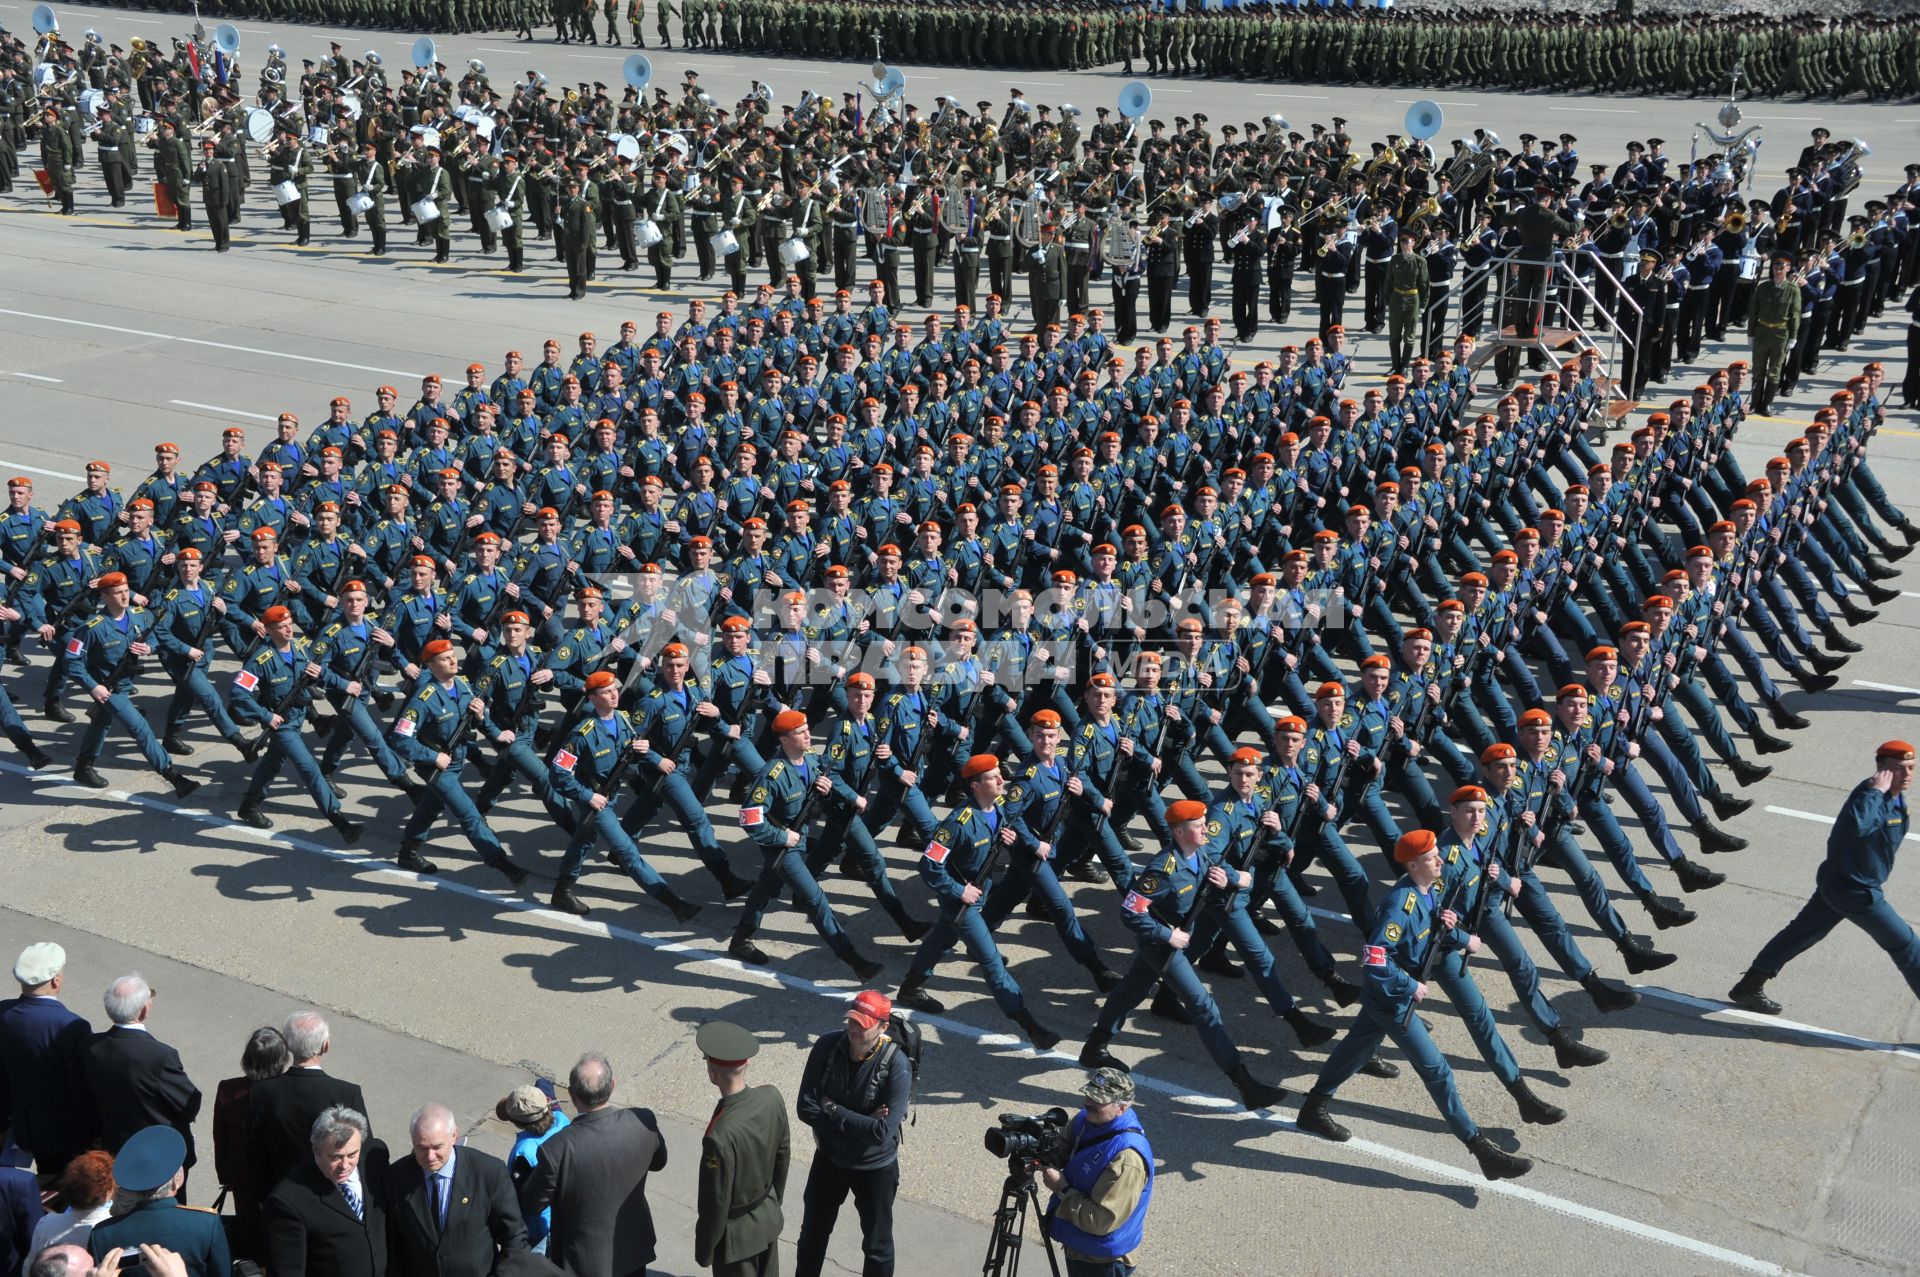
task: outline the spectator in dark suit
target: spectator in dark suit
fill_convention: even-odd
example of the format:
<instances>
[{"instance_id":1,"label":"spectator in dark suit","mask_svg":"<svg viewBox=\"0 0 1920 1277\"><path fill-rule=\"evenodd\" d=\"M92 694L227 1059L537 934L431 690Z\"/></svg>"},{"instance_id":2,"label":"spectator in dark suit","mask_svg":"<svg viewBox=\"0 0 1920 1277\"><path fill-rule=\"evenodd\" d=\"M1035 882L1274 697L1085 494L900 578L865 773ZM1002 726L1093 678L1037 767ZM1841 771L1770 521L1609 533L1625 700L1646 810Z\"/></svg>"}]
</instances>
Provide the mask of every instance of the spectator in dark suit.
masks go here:
<instances>
[{"instance_id":1,"label":"spectator in dark suit","mask_svg":"<svg viewBox=\"0 0 1920 1277\"><path fill-rule=\"evenodd\" d=\"M56 1177L72 1158L92 1145L98 1131L98 1118L85 1084L83 1062L93 1032L88 1021L59 1002L66 956L62 947L48 941L27 946L14 965L13 974L21 989L19 998L0 1001L0 1123L18 1146L33 1156L36 1169L44 1177Z\"/></svg>"},{"instance_id":2,"label":"spectator in dark suit","mask_svg":"<svg viewBox=\"0 0 1920 1277\"><path fill-rule=\"evenodd\" d=\"M263 1196L252 1163L252 1092L257 1083L286 1073L292 1058L281 1029L264 1026L253 1031L243 1052L241 1076L221 1080L216 1089L212 1119L215 1171L222 1187L232 1192L234 1206L233 1249L237 1257L258 1258L261 1253L260 1204Z\"/></svg>"},{"instance_id":3,"label":"spectator in dark suit","mask_svg":"<svg viewBox=\"0 0 1920 1277\"><path fill-rule=\"evenodd\" d=\"M20 1167L0 1167L0 1272L12 1277L31 1254L30 1246L36 1229L44 1213L38 1182L34 1174Z\"/></svg>"},{"instance_id":4,"label":"spectator in dark suit","mask_svg":"<svg viewBox=\"0 0 1920 1277\"><path fill-rule=\"evenodd\" d=\"M357 1112L335 1105L315 1117L311 1130L308 1158L289 1173L265 1200L262 1211L266 1242L266 1270L270 1277L384 1277L387 1264L386 1216L380 1190L387 1171L385 1147L370 1140L365 1117Z\"/></svg>"},{"instance_id":5,"label":"spectator in dark suit","mask_svg":"<svg viewBox=\"0 0 1920 1277\"><path fill-rule=\"evenodd\" d=\"M387 1175L386 1200L389 1234L389 1267L392 1277L491 1277L504 1254L528 1249L527 1233L505 1163L475 1148L458 1146L459 1133L453 1113L442 1105L430 1104L414 1113L409 1129L413 1157L394 1164Z\"/></svg>"},{"instance_id":6,"label":"spectator in dark suit","mask_svg":"<svg viewBox=\"0 0 1920 1277\"><path fill-rule=\"evenodd\" d=\"M303 1011L290 1015L282 1031L292 1058L291 1067L278 1076L259 1081L250 1089L252 1174L257 1196L263 1199L290 1170L311 1160L310 1132L316 1116L331 1107L344 1107L360 1114L365 1122L366 1104L360 1086L328 1075L320 1065L330 1049L330 1026L318 1012Z\"/></svg>"},{"instance_id":7,"label":"spectator in dark suit","mask_svg":"<svg viewBox=\"0 0 1920 1277\"><path fill-rule=\"evenodd\" d=\"M611 1106L615 1078L605 1057L588 1053L574 1066L567 1086L577 1114L572 1123L541 1146L539 1162L519 1193L522 1217L553 1207L548 1255L573 1277L643 1277L656 1252L656 1234L645 1192L648 1173L664 1168L669 1154L651 1110Z\"/></svg>"},{"instance_id":8,"label":"spectator in dark suit","mask_svg":"<svg viewBox=\"0 0 1920 1277\"><path fill-rule=\"evenodd\" d=\"M201 1091L189 1080L177 1050L154 1037L147 1026L155 994L146 981L136 973L115 979L102 1000L113 1027L92 1039L86 1051L84 1074L102 1121L102 1145L116 1156L129 1137L151 1125L168 1125L179 1131L186 1146L184 1168L188 1170L196 1163L192 1126L202 1103ZM186 1201L184 1179L177 1199Z\"/></svg>"}]
</instances>

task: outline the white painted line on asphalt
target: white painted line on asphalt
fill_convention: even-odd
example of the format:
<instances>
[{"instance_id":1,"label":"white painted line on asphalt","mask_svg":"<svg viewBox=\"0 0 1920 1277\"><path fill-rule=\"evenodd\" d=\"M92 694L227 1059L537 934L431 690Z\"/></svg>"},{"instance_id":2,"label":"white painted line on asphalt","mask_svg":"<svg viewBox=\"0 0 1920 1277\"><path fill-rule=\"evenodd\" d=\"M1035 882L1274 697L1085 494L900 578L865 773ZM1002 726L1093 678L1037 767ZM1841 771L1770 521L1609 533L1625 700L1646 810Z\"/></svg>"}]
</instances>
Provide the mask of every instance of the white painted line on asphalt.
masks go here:
<instances>
[{"instance_id":1,"label":"white painted line on asphalt","mask_svg":"<svg viewBox=\"0 0 1920 1277\"><path fill-rule=\"evenodd\" d=\"M1909 687L1856 679L1852 681L1853 686L1874 690L1909 695L1920 696L1920 688Z\"/></svg>"},{"instance_id":2,"label":"white painted line on asphalt","mask_svg":"<svg viewBox=\"0 0 1920 1277\"><path fill-rule=\"evenodd\" d=\"M116 789L97 792L67 780L42 776L19 764L0 760L0 769L50 789L73 789L92 802L113 801L180 816L262 844L305 852L361 869L520 912L579 933L632 944L724 968L733 974L763 979L801 993L843 1004L849 989L747 965L696 942L664 940L649 934L556 912L526 900L442 878L414 874L361 851L329 847L297 836L256 830L206 811ZM1503 1196L1745 1271L1785 1277L1791 1270L1766 1260L1509 1181L1488 1182L1476 1172L1365 1139L1354 1139L1342 1147L1398 1166L1473 1187L1476 1191ZM914 1013L914 1017L983 1046L1007 1049L1075 1069L1078 1060L1062 1052L1036 1052L1005 1032L990 1032L947 1017ZM1238 1106L1226 1097L1194 1093L1176 1084L1136 1070L1132 1075L1135 1085L1175 1099L1225 1111ZM1284 1130L1298 1131L1292 1119L1263 1112L1230 1116L1261 1121Z\"/></svg>"},{"instance_id":3,"label":"white painted line on asphalt","mask_svg":"<svg viewBox=\"0 0 1920 1277\"><path fill-rule=\"evenodd\" d=\"M84 476L40 468L20 463L0 460L0 469L12 471L22 471L43 476L79 482L85 482Z\"/></svg>"},{"instance_id":4,"label":"white painted line on asphalt","mask_svg":"<svg viewBox=\"0 0 1920 1277\"><path fill-rule=\"evenodd\" d=\"M1634 985L1644 995L1696 1008L1711 1013L1827 1040L1855 1049L1878 1051L1920 1061L1920 1050L1899 1044L1875 1041L1774 1016L1759 1014L1724 1002L1696 997L1652 986Z\"/></svg>"},{"instance_id":5,"label":"white painted line on asphalt","mask_svg":"<svg viewBox=\"0 0 1920 1277\"><path fill-rule=\"evenodd\" d=\"M243 411L202 403L174 399L167 401L173 405L208 411L220 416L248 418L265 422L278 422L278 416Z\"/></svg>"},{"instance_id":6,"label":"white painted line on asphalt","mask_svg":"<svg viewBox=\"0 0 1920 1277\"><path fill-rule=\"evenodd\" d=\"M1255 97L1294 100L1309 100L1322 101L1331 100L1328 95L1313 95L1266 93L1256 93Z\"/></svg>"},{"instance_id":7,"label":"white painted line on asphalt","mask_svg":"<svg viewBox=\"0 0 1920 1277\"><path fill-rule=\"evenodd\" d=\"M24 372L13 372L5 375L46 383L57 384L64 384L63 379L54 377Z\"/></svg>"},{"instance_id":8,"label":"white painted line on asphalt","mask_svg":"<svg viewBox=\"0 0 1920 1277\"><path fill-rule=\"evenodd\" d=\"M1450 101L1436 100L1436 105L1462 107L1476 105L1473 103L1462 101ZM1393 99L1394 104L1409 105L1419 101L1423 101L1427 99Z\"/></svg>"},{"instance_id":9,"label":"white painted line on asphalt","mask_svg":"<svg viewBox=\"0 0 1920 1277\"><path fill-rule=\"evenodd\" d=\"M1827 117L1747 115L1743 118L1755 120L1793 122L1820 122Z\"/></svg>"},{"instance_id":10,"label":"white painted line on asphalt","mask_svg":"<svg viewBox=\"0 0 1920 1277\"><path fill-rule=\"evenodd\" d=\"M1636 115L1641 113L1634 109L1617 109L1574 107L1549 107L1550 111L1563 113Z\"/></svg>"},{"instance_id":11,"label":"white painted line on asphalt","mask_svg":"<svg viewBox=\"0 0 1920 1277\"><path fill-rule=\"evenodd\" d=\"M1920 591L1901 591L1901 594L1906 597L1915 598L1920 598Z\"/></svg>"},{"instance_id":12,"label":"white painted line on asphalt","mask_svg":"<svg viewBox=\"0 0 1920 1277\"><path fill-rule=\"evenodd\" d=\"M101 323L1 308L0 314L118 333L127 335L284 359L357 371L405 377L424 377L423 373L405 370L397 370L292 353L285 351L264 349Z\"/></svg>"},{"instance_id":13,"label":"white painted line on asphalt","mask_svg":"<svg viewBox=\"0 0 1920 1277\"><path fill-rule=\"evenodd\" d=\"M1836 819L1830 816L1772 805L1768 805L1763 809L1769 813L1814 822L1830 826L1836 823ZM1920 841L1920 835L1909 833L1904 841Z\"/></svg>"},{"instance_id":14,"label":"white painted line on asphalt","mask_svg":"<svg viewBox=\"0 0 1920 1277\"><path fill-rule=\"evenodd\" d=\"M1167 87L1159 87L1153 91L1161 93L1192 94L1195 90Z\"/></svg>"}]
</instances>

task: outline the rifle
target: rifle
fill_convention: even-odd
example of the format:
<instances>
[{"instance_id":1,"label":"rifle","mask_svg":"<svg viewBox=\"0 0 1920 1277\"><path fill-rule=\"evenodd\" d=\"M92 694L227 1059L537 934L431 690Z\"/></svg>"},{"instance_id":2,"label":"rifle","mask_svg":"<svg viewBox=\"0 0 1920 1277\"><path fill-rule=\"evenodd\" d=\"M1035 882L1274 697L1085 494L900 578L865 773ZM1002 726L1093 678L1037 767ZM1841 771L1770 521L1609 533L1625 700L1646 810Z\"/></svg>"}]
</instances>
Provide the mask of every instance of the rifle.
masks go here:
<instances>
[{"instance_id":1,"label":"rifle","mask_svg":"<svg viewBox=\"0 0 1920 1277\"><path fill-rule=\"evenodd\" d=\"M302 663L286 693L269 709L263 731L257 736L240 746L242 756L252 762L271 739L272 731L271 720L275 717L285 718L302 696L307 694L310 682L304 668L305 664L313 662L309 649L308 660Z\"/></svg>"},{"instance_id":2,"label":"rifle","mask_svg":"<svg viewBox=\"0 0 1920 1277\"><path fill-rule=\"evenodd\" d=\"M187 647L208 652L213 628L220 615L213 605L218 596L218 589L203 580L200 587L208 594L200 625ZM197 664L189 658L172 680L176 688L181 687Z\"/></svg>"},{"instance_id":3,"label":"rifle","mask_svg":"<svg viewBox=\"0 0 1920 1277\"><path fill-rule=\"evenodd\" d=\"M129 676L141 658L132 651L135 644L144 642L152 636L156 622L148 613L148 623L144 632L130 632L126 647L102 683L111 693L116 691L118 683ZM96 718L105 711L105 705L95 702L89 713Z\"/></svg>"},{"instance_id":4,"label":"rifle","mask_svg":"<svg viewBox=\"0 0 1920 1277\"><path fill-rule=\"evenodd\" d=\"M449 758L449 767L464 747L468 739L479 726L484 715L474 715L469 708L472 698L485 699L480 689L469 686L470 696L459 708L460 719L452 737L442 750ZM419 765L428 791L448 769L423 763ZM491 682L483 676L483 682Z\"/></svg>"},{"instance_id":5,"label":"rifle","mask_svg":"<svg viewBox=\"0 0 1920 1277\"><path fill-rule=\"evenodd\" d=\"M83 575L78 582L79 587L74 597L65 604L52 622L56 642L67 627L69 622L77 617L83 609L96 601L96 597L87 584L87 578Z\"/></svg>"},{"instance_id":6,"label":"rifle","mask_svg":"<svg viewBox=\"0 0 1920 1277\"><path fill-rule=\"evenodd\" d=\"M1432 971L1442 951L1441 937L1433 933L1415 979L1417 983L1423 985L1429 983ZM1434 922L1436 931L1440 915L1451 910L1457 913L1461 894L1465 891L1466 881L1464 874L1447 891L1434 915ZM1403 1027L1411 1022L1417 1002L1411 997L1400 1021Z\"/></svg>"}]
</instances>

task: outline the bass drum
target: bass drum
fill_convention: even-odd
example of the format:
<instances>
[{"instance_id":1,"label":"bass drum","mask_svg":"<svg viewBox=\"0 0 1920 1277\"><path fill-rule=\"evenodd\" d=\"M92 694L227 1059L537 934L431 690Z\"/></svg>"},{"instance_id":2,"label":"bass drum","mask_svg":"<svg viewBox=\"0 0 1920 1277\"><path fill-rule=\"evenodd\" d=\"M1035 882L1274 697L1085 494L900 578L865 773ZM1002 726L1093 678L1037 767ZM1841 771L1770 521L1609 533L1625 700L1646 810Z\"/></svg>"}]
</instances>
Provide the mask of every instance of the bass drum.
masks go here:
<instances>
[{"instance_id":1,"label":"bass drum","mask_svg":"<svg viewBox=\"0 0 1920 1277\"><path fill-rule=\"evenodd\" d=\"M245 129L249 140L256 144L265 144L272 139L274 132L274 120L271 112L263 108L251 108L246 113Z\"/></svg>"}]
</instances>

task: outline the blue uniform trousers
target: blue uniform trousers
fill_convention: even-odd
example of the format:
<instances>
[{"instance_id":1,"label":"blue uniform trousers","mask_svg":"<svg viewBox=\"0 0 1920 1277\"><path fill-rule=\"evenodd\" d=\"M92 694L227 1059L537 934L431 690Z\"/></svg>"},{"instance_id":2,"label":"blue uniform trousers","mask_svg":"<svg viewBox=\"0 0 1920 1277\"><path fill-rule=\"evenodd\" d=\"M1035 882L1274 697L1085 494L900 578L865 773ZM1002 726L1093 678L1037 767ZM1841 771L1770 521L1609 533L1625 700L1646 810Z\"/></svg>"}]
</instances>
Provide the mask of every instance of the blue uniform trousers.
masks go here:
<instances>
[{"instance_id":1,"label":"blue uniform trousers","mask_svg":"<svg viewBox=\"0 0 1920 1277\"><path fill-rule=\"evenodd\" d=\"M863 817L863 821L877 837L898 814L904 813L903 832L909 843L922 847L932 836L937 824L921 786L903 787L889 774L881 779L876 793Z\"/></svg>"},{"instance_id":2,"label":"blue uniform trousers","mask_svg":"<svg viewBox=\"0 0 1920 1277\"><path fill-rule=\"evenodd\" d=\"M180 730L191 708L196 704L205 711L223 739L233 741L242 733L207 674L209 663L204 661L186 670L183 678L175 670L176 690L166 714L163 736L170 737Z\"/></svg>"},{"instance_id":3,"label":"blue uniform trousers","mask_svg":"<svg viewBox=\"0 0 1920 1277\"><path fill-rule=\"evenodd\" d=\"M1514 899L1514 905L1567 977L1577 982L1584 980L1593 970L1593 966L1585 957L1574 940L1563 917L1534 870L1530 868L1518 876L1522 886L1519 896Z\"/></svg>"},{"instance_id":4,"label":"blue uniform trousers","mask_svg":"<svg viewBox=\"0 0 1920 1277\"><path fill-rule=\"evenodd\" d=\"M1355 926L1365 934L1371 934L1374 920L1367 876L1336 828L1325 824L1313 813L1304 816L1301 837L1296 841L1300 850L1289 870L1297 886L1301 875L1317 860L1322 861L1334 877Z\"/></svg>"},{"instance_id":5,"label":"blue uniform trousers","mask_svg":"<svg viewBox=\"0 0 1920 1277\"><path fill-rule=\"evenodd\" d=\"M1467 955L1462 950L1451 950L1443 955L1433 969L1433 982L1439 985L1462 1020L1481 1055L1497 1078L1504 1084L1510 1085L1520 1077L1518 1064L1498 1031L1496 1023L1483 995L1469 973Z\"/></svg>"},{"instance_id":6,"label":"blue uniform trousers","mask_svg":"<svg viewBox=\"0 0 1920 1277\"><path fill-rule=\"evenodd\" d=\"M1135 868L1120 843L1112 821L1104 817L1093 817L1077 807L1068 816L1059 847L1055 848L1055 863L1061 873L1082 863L1091 855L1097 855L1118 890L1124 892L1131 884ZM1116 802L1116 814L1120 805Z\"/></svg>"},{"instance_id":7,"label":"blue uniform trousers","mask_svg":"<svg viewBox=\"0 0 1920 1277\"><path fill-rule=\"evenodd\" d=\"M1240 893L1236 892L1233 905L1228 909L1212 908L1207 910L1196 925L1191 950L1195 955L1203 955L1220 942L1230 942L1240 955L1250 976L1276 1014L1283 1015L1294 1008L1295 999L1280 976L1271 951L1265 941L1255 929Z\"/></svg>"},{"instance_id":8,"label":"blue uniform trousers","mask_svg":"<svg viewBox=\"0 0 1920 1277\"><path fill-rule=\"evenodd\" d=\"M489 775L480 787L477 805L491 806L510 786L516 774L527 780L549 815L557 821L568 814L566 801L555 790L548 767L535 749L530 731L525 737L517 733L513 742L499 751L495 758Z\"/></svg>"},{"instance_id":9,"label":"blue uniform trousers","mask_svg":"<svg viewBox=\"0 0 1920 1277\"><path fill-rule=\"evenodd\" d=\"M23 751L34 744L32 738L4 686L0 686L0 729L15 745Z\"/></svg>"},{"instance_id":10,"label":"blue uniform trousers","mask_svg":"<svg viewBox=\"0 0 1920 1277\"><path fill-rule=\"evenodd\" d=\"M1144 816L1158 843L1163 846L1173 841L1167 818L1165 800L1149 778L1143 777L1124 786L1119 794L1113 796L1114 808L1109 823L1117 842L1117 831L1126 829L1136 815Z\"/></svg>"},{"instance_id":11,"label":"blue uniform trousers","mask_svg":"<svg viewBox=\"0 0 1920 1277\"><path fill-rule=\"evenodd\" d=\"M1418 823L1427 828L1443 827L1447 812L1441 807L1418 759L1401 756L1391 761L1386 772L1386 785L1401 795L1413 809Z\"/></svg>"},{"instance_id":12,"label":"blue uniform trousers","mask_svg":"<svg viewBox=\"0 0 1920 1277\"><path fill-rule=\"evenodd\" d=\"M1559 1026L1559 1017L1541 992L1539 973L1516 932L1500 908L1498 899L1491 903L1481 924L1480 937L1503 965L1518 998L1529 1019L1545 1033Z\"/></svg>"},{"instance_id":13,"label":"blue uniform trousers","mask_svg":"<svg viewBox=\"0 0 1920 1277\"><path fill-rule=\"evenodd\" d=\"M1579 801L1578 808L1579 815L1593 831L1603 851L1629 890L1643 900L1652 893L1652 887L1640 866L1636 852L1608 805L1602 798ZM1658 829L1648 826L1657 847L1670 863L1681 858L1661 813Z\"/></svg>"},{"instance_id":14,"label":"blue uniform trousers","mask_svg":"<svg viewBox=\"0 0 1920 1277\"><path fill-rule=\"evenodd\" d=\"M843 957L853 951L851 942L837 920L825 895L807 864L807 847L804 843L772 853L763 852L763 864L758 877L742 903L742 913L735 929L736 936L751 936L757 931L767 907L781 891L783 885L791 890L796 906L805 914L833 952Z\"/></svg>"},{"instance_id":15,"label":"blue uniform trousers","mask_svg":"<svg viewBox=\"0 0 1920 1277\"><path fill-rule=\"evenodd\" d=\"M457 762L431 781L402 832L402 844L416 843L423 837L443 811L450 815L476 851L488 862L505 858L505 850L460 783L463 765Z\"/></svg>"},{"instance_id":16,"label":"blue uniform trousers","mask_svg":"<svg viewBox=\"0 0 1920 1277\"><path fill-rule=\"evenodd\" d=\"M939 918L916 952L904 983L915 985L923 983L943 956L957 943L961 943L982 970L993 998L1003 1014L1011 1018L1024 1010L1023 996L1007 967L978 908L942 899Z\"/></svg>"},{"instance_id":17,"label":"blue uniform trousers","mask_svg":"<svg viewBox=\"0 0 1920 1277\"><path fill-rule=\"evenodd\" d=\"M279 728L271 730L267 748L255 770L242 800L242 807L256 806L264 800L268 788L285 764L291 766L323 815L330 818L340 811L340 801L308 748L302 733L304 716L284 721Z\"/></svg>"},{"instance_id":18,"label":"blue uniform trousers","mask_svg":"<svg viewBox=\"0 0 1920 1277\"><path fill-rule=\"evenodd\" d=\"M1670 698L1663 718L1657 725L1659 737L1673 756L1680 770L1699 793L1712 792L1718 785L1709 772L1697 738L1678 713Z\"/></svg>"},{"instance_id":19,"label":"blue uniform trousers","mask_svg":"<svg viewBox=\"0 0 1920 1277\"><path fill-rule=\"evenodd\" d=\"M1442 731L1436 730L1431 732L1425 746L1427 756L1437 759L1443 769L1456 786L1472 783L1478 774L1476 764L1449 735Z\"/></svg>"},{"instance_id":20,"label":"blue uniform trousers","mask_svg":"<svg viewBox=\"0 0 1920 1277\"><path fill-rule=\"evenodd\" d=\"M1717 650L1710 650L1707 657L1699 666L1707 683L1737 725L1751 736L1760 726L1758 714L1742 693L1737 681ZM1779 693L1769 677L1755 690L1764 702L1778 701ZM1736 632L1730 629L1725 632L1730 636Z\"/></svg>"},{"instance_id":21,"label":"blue uniform trousers","mask_svg":"<svg viewBox=\"0 0 1920 1277\"><path fill-rule=\"evenodd\" d=\"M1863 459L1856 463L1846 481L1839 485L1839 490L1845 492L1857 490L1877 513L1892 526L1904 530L1913 525L1905 513L1892 503L1885 489L1872 471L1869 463Z\"/></svg>"},{"instance_id":22,"label":"blue uniform trousers","mask_svg":"<svg viewBox=\"0 0 1920 1277\"><path fill-rule=\"evenodd\" d=\"M1185 953L1155 944L1142 946L1119 985L1109 993L1096 1021L1094 1036L1115 1037L1129 1013L1145 999L1158 981L1164 980L1166 989L1176 996L1189 1015L1205 1049L1223 1073L1231 1075L1242 1065L1242 1055L1226 1030L1217 1004L1205 987Z\"/></svg>"},{"instance_id":23,"label":"blue uniform trousers","mask_svg":"<svg viewBox=\"0 0 1920 1277\"><path fill-rule=\"evenodd\" d=\"M1712 750L1721 761L1730 763L1739 756L1738 750L1715 704L1707 697L1705 688L1694 677L1685 677L1672 691L1672 700L1684 706Z\"/></svg>"},{"instance_id":24,"label":"blue uniform trousers","mask_svg":"<svg viewBox=\"0 0 1920 1277\"><path fill-rule=\"evenodd\" d=\"M1869 895L1830 893L1818 888L1797 916L1765 945L1751 966L1754 971L1770 977L1827 936L1841 921L1851 921L1868 934L1890 957L1916 995L1920 995L1920 938L1877 889Z\"/></svg>"},{"instance_id":25,"label":"blue uniform trousers","mask_svg":"<svg viewBox=\"0 0 1920 1277\"><path fill-rule=\"evenodd\" d=\"M1392 848L1400 836L1401 831L1384 801L1384 787L1378 780L1369 782L1361 792L1358 815L1370 831L1376 843L1385 855L1391 856Z\"/></svg>"},{"instance_id":26,"label":"blue uniform trousers","mask_svg":"<svg viewBox=\"0 0 1920 1277\"><path fill-rule=\"evenodd\" d=\"M1644 735L1638 742L1642 758L1650 764L1665 783L1679 813L1690 825L1699 821L1703 814L1696 785L1688 770L1667 744L1661 732L1652 732ZM1628 766L1620 785L1644 822L1648 818L1642 806L1658 806L1634 767ZM1644 794L1644 798L1637 798L1632 791L1636 787Z\"/></svg>"},{"instance_id":27,"label":"blue uniform trousers","mask_svg":"<svg viewBox=\"0 0 1920 1277\"><path fill-rule=\"evenodd\" d=\"M1254 872L1255 881L1250 893L1254 901L1270 900L1280 920L1309 969L1323 980L1334 971L1334 959L1318 932L1312 915L1278 858L1256 861Z\"/></svg>"},{"instance_id":28,"label":"blue uniform trousers","mask_svg":"<svg viewBox=\"0 0 1920 1277\"><path fill-rule=\"evenodd\" d=\"M357 740L364 746L380 772L388 781L396 781L406 774L405 765L393 751L363 700L359 698L346 698L339 704L333 731L321 758L321 765L329 774L337 766L351 740Z\"/></svg>"},{"instance_id":29,"label":"blue uniform trousers","mask_svg":"<svg viewBox=\"0 0 1920 1277\"><path fill-rule=\"evenodd\" d=\"M694 850L703 865L715 873L730 872L724 853L720 850L710 820L687 778L687 769L677 767L674 772L640 783L637 794L620 820L620 826L631 839L637 839L654 819L663 804L670 807L688 835Z\"/></svg>"},{"instance_id":30,"label":"blue uniform trousers","mask_svg":"<svg viewBox=\"0 0 1920 1277\"><path fill-rule=\"evenodd\" d=\"M570 885L579 879L587 851L599 840L604 838L616 862L642 890L657 898L668 889L665 880L643 858L634 842L623 830L616 816L613 804L609 804L596 812L589 804L576 804L577 832L566 846L557 876L559 883Z\"/></svg>"},{"instance_id":31,"label":"blue uniform trousers","mask_svg":"<svg viewBox=\"0 0 1920 1277\"><path fill-rule=\"evenodd\" d=\"M815 838L809 851L808 868L816 877L825 870L836 852L844 852L853 857L866 883L889 916L898 922L905 916L905 910L890 879L886 860L863 819L855 817L845 805L835 802L836 815L823 823L821 836Z\"/></svg>"},{"instance_id":32,"label":"blue uniform trousers","mask_svg":"<svg viewBox=\"0 0 1920 1277\"><path fill-rule=\"evenodd\" d=\"M1567 873L1589 914L1605 936L1617 944L1629 933L1626 924L1612 904L1604 883L1581 847L1571 833L1562 828L1549 835L1542 850L1546 859Z\"/></svg>"},{"instance_id":33,"label":"blue uniform trousers","mask_svg":"<svg viewBox=\"0 0 1920 1277\"><path fill-rule=\"evenodd\" d=\"M1404 1008L1367 995L1359 1003L1360 1016L1330 1054L1312 1089L1312 1094L1328 1097L1377 1054L1381 1041L1391 1038L1401 1049L1422 1080L1446 1124L1464 1144L1480 1133L1460 1098L1451 1069L1433 1041L1417 1012L1402 1019Z\"/></svg>"},{"instance_id":34,"label":"blue uniform trousers","mask_svg":"<svg viewBox=\"0 0 1920 1277\"><path fill-rule=\"evenodd\" d=\"M1084 932L1050 862L1036 859L1024 851L1014 851L1007 862L1008 872L996 881L981 903L980 911L989 930L996 930L1028 897L1037 897L1073 960L1085 966L1097 959L1097 950Z\"/></svg>"},{"instance_id":35,"label":"blue uniform trousers","mask_svg":"<svg viewBox=\"0 0 1920 1277\"><path fill-rule=\"evenodd\" d=\"M116 721L133 737L148 764L157 772L163 773L172 768L173 762L146 720L132 702L129 690L114 690L104 705L97 704L88 698L89 716L77 750L77 764L84 766L92 765L99 756L109 725Z\"/></svg>"}]
</instances>

